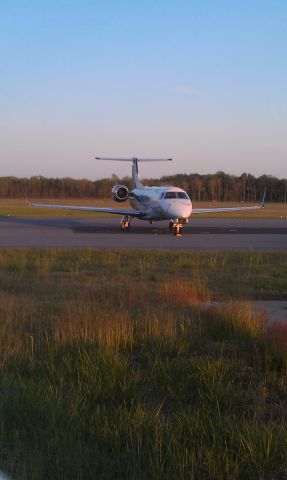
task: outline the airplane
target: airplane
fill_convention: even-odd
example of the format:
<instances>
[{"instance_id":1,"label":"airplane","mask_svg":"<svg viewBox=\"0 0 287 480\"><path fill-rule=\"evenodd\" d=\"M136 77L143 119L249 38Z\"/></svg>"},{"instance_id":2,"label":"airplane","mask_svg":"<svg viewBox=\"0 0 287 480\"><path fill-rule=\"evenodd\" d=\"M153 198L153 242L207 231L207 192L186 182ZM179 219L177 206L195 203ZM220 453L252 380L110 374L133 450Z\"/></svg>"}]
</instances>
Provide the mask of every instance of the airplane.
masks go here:
<instances>
[{"instance_id":1,"label":"airplane","mask_svg":"<svg viewBox=\"0 0 287 480\"><path fill-rule=\"evenodd\" d=\"M112 189L111 193L114 200L119 203L124 203L129 199L133 209L120 209L92 207L68 205L57 205L41 203L31 204L33 206L95 212L114 214L122 216L120 227L122 231L129 231L132 219L135 218L151 222L156 221L169 220L169 229L174 235L178 237L182 235L184 225L188 222L192 214L204 214L251 210L264 208L266 190L261 204L254 206L249 206L218 208L205 208L193 209L191 200L188 195L183 189L172 186L144 186L139 179L138 168L138 162L171 161L171 158L164 159L142 158L116 158L94 157L98 160L119 161L125 161L132 162L132 188L130 192L126 185L115 185Z\"/></svg>"}]
</instances>

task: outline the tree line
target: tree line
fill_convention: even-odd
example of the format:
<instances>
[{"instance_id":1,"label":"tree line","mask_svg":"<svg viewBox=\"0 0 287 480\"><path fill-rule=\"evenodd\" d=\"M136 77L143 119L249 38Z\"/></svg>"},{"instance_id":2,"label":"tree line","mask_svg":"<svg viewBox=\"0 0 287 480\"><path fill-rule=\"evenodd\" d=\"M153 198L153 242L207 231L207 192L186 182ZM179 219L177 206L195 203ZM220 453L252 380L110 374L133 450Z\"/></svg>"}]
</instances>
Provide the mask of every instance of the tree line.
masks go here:
<instances>
[{"instance_id":1,"label":"tree line","mask_svg":"<svg viewBox=\"0 0 287 480\"><path fill-rule=\"evenodd\" d=\"M214 174L203 175L197 174L180 174L163 176L159 179L147 179L142 181L147 185L172 185L177 186L185 190L193 200L202 201L224 201L239 202L250 201L255 202L261 200L265 189L267 189L269 202L287 202L287 179L279 179L273 176L265 175L257 177L250 174L244 173L239 176L230 175L220 171ZM124 184L131 188L131 177L125 177L120 179L115 174L110 177L96 180L65 178L48 178L41 176L34 176L30 178L0 177L0 198L25 198L29 199L46 198L106 198L110 196L112 187L116 184Z\"/></svg>"}]
</instances>

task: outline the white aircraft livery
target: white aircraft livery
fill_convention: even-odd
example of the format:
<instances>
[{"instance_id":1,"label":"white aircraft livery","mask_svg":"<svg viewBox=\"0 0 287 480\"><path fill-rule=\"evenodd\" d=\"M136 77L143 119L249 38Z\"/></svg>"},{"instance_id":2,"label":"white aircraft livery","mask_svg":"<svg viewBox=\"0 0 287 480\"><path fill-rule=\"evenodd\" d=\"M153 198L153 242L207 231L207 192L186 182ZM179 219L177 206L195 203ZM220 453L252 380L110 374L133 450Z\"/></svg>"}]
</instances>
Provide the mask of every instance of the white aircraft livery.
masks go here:
<instances>
[{"instance_id":1,"label":"white aircraft livery","mask_svg":"<svg viewBox=\"0 0 287 480\"><path fill-rule=\"evenodd\" d=\"M140 182L138 172L138 162L171 161L171 158L165 159L121 158L108 158L96 157L97 160L127 161L132 162L132 189L130 192L126 185L115 185L112 189L112 196L116 202L121 203L130 200L133 209L123 209L103 208L79 206L67 205L56 205L40 203L32 204L32 206L55 208L74 210L106 213L120 215L122 216L120 226L122 231L129 231L132 218L149 221L151 223L154 221L169 220L169 228L177 237L182 235L183 225L187 223L192 214L200 214L249 210L264 208L265 192L261 204L254 206L250 206L219 208L193 209L191 200L186 192L178 187L170 186L153 186L149 187L145 186Z\"/></svg>"}]
</instances>

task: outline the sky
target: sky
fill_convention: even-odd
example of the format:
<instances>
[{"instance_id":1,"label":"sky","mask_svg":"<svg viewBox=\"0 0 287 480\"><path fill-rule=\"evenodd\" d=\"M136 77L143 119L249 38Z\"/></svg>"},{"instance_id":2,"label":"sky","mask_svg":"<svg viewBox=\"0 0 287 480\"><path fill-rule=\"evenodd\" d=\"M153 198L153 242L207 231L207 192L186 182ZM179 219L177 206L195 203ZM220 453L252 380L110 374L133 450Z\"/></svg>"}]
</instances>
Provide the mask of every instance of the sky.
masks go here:
<instances>
[{"instance_id":1,"label":"sky","mask_svg":"<svg viewBox=\"0 0 287 480\"><path fill-rule=\"evenodd\" d=\"M95 156L173 157L173 162L142 165L142 177L156 177L177 173L214 173L220 170L236 175L246 172L257 176L265 174L287 179L287 0L58 0L1 0L0 8L0 175L66 177L97 179L115 173L120 177L130 174L130 165L126 163L102 162L94 160Z\"/></svg>"}]
</instances>

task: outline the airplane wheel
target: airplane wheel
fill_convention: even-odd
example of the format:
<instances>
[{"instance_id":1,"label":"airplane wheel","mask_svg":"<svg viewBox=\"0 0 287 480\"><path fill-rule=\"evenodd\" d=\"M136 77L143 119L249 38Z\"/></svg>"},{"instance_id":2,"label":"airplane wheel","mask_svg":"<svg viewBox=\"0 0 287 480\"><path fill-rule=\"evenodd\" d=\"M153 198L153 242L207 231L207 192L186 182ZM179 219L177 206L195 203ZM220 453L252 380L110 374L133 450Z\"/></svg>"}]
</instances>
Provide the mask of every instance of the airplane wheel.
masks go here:
<instances>
[{"instance_id":1,"label":"airplane wheel","mask_svg":"<svg viewBox=\"0 0 287 480\"><path fill-rule=\"evenodd\" d=\"M130 230L130 223L126 224L125 223L121 223L121 226L120 227L122 232Z\"/></svg>"},{"instance_id":2,"label":"airplane wheel","mask_svg":"<svg viewBox=\"0 0 287 480\"><path fill-rule=\"evenodd\" d=\"M183 228L181 227L174 227L173 230L174 235L179 237L182 236L183 230Z\"/></svg>"}]
</instances>

